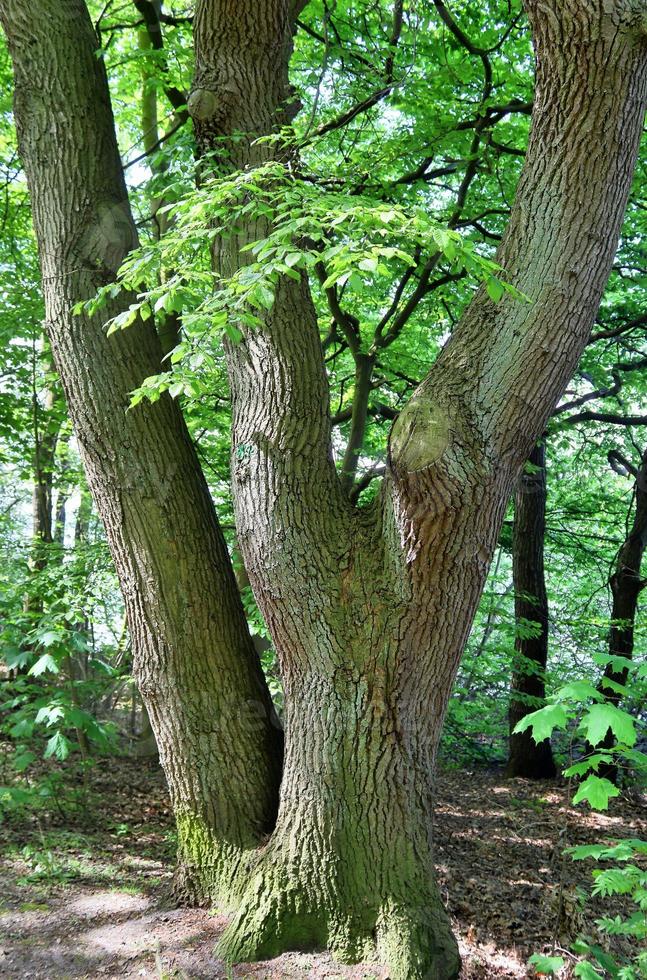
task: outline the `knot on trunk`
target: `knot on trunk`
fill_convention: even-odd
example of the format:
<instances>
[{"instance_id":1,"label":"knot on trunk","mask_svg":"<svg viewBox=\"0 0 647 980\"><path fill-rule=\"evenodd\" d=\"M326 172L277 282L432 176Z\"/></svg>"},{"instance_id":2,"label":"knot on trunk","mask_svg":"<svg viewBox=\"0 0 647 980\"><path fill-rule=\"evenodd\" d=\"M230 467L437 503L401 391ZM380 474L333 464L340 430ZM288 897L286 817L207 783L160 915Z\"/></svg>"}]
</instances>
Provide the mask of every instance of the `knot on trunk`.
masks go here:
<instances>
[{"instance_id":1,"label":"knot on trunk","mask_svg":"<svg viewBox=\"0 0 647 980\"><path fill-rule=\"evenodd\" d=\"M196 87L191 91L187 103L187 110L197 128L206 127L211 131L224 130L224 125L236 101L237 91L230 86L212 83L203 87Z\"/></svg>"},{"instance_id":2,"label":"knot on trunk","mask_svg":"<svg viewBox=\"0 0 647 980\"><path fill-rule=\"evenodd\" d=\"M442 456L450 443L450 422L447 412L439 405L420 400L412 400L399 415L391 431L389 450L392 467L399 472L417 472L430 466Z\"/></svg>"},{"instance_id":3,"label":"knot on trunk","mask_svg":"<svg viewBox=\"0 0 647 980\"><path fill-rule=\"evenodd\" d=\"M137 236L127 201L104 198L97 202L83 213L79 222L79 233L71 249L77 261L86 268L90 268L99 273L106 282L112 281L127 254L137 245Z\"/></svg>"}]
</instances>

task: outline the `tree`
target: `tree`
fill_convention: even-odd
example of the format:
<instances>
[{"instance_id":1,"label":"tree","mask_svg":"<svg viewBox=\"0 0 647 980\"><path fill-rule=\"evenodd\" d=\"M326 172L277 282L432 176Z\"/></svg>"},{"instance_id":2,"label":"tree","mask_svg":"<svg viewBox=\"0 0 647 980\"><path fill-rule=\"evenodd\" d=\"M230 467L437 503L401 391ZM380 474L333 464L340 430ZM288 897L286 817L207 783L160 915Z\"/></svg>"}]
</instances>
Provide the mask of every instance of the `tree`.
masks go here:
<instances>
[{"instance_id":1,"label":"tree","mask_svg":"<svg viewBox=\"0 0 647 980\"><path fill-rule=\"evenodd\" d=\"M540 779L555 777L556 771L549 739L536 745L529 730L515 735L514 730L519 721L531 711L543 706L545 698L545 675L548 653L548 636L549 616L544 567L544 544L546 517L546 456L544 443L540 441L532 451L527 466L519 478L516 489L513 541L513 569L515 593L515 616L517 627L515 646L517 661L513 671L509 711L510 741L507 775Z\"/></svg>"},{"instance_id":2,"label":"tree","mask_svg":"<svg viewBox=\"0 0 647 980\"><path fill-rule=\"evenodd\" d=\"M104 310L72 316L71 308L113 280L120 261L136 241L116 147L105 74L82 0L21 2L2 0L0 12L13 59L16 82L15 112L39 244L50 338L95 498L106 528L126 601L138 681L157 737L178 821L183 881L193 897L206 893L238 906L221 948L231 958L264 957L294 946L325 943L342 959L353 961L376 947L395 977L456 977L459 957L434 880L430 827L434 758L452 682L481 592L511 488L587 343L612 260L637 154L647 87L645 4L640 0L527 0L537 64L532 133L509 224L496 257L505 278L528 299L522 302L494 283L478 291L442 352L391 428L385 480L371 505L358 508L348 495L361 438L356 428L340 481L333 462L329 400L322 346L306 274L282 275L261 321L225 344L233 401L232 475L238 542L256 596L279 655L285 691L287 734L278 816L269 842L279 782L279 738L270 701L247 630L224 543L179 408L167 395L127 411L129 393L160 368L160 348L150 317L106 338L103 323L128 307L128 297L113 297ZM196 76L188 105L205 165L227 171L253 167L285 153L280 142L263 139L289 123L297 107L287 78L295 19L304 3L202 0L195 13ZM255 219L214 243L214 270L227 278L250 261L241 248L269 233L270 224ZM379 350L379 331L367 348L352 319L338 318L364 369ZM396 47L404 8L394 3L389 46ZM425 258L415 282L422 292L436 263ZM490 87L488 52L472 45ZM392 89L393 62L386 58L382 92ZM48 120L56 120L56 139L42 139ZM461 31L439 0L438 14Z\"/></svg>"},{"instance_id":3,"label":"tree","mask_svg":"<svg viewBox=\"0 0 647 980\"><path fill-rule=\"evenodd\" d=\"M634 649L634 632L639 596L647 583L641 576L641 566L647 542L647 451L644 451L638 468L616 451L614 461L623 465L635 479L633 501L634 513L625 538L616 558L614 570L609 581L612 598L611 621L609 640L608 659L600 685L600 691L608 702L616 706L620 704L626 691L628 672ZM617 766L604 762L598 767L601 775L615 782L617 778ZM611 750L616 742L614 732L610 728L597 750Z\"/></svg>"},{"instance_id":4,"label":"tree","mask_svg":"<svg viewBox=\"0 0 647 980\"><path fill-rule=\"evenodd\" d=\"M276 811L281 735L250 637L224 543L208 491L177 405L167 398L155 411L127 412L130 391L160 367L161 350L152 324L143 322L113 339L107 339L102 316L73 316L72 307L112 280L124 256L137 240L118 153L104 67L96 55L96 37L84 3L71 0L25 8L20 4L6 3L1 11L15 66L15 113L21 152L29 182L34 224L38 241L49 336L90 485L106 529L124 597L133 644L137 680L153 724L172 795L180 840L179 885L199 899L222 873L228 881L243 852L270 828ZM60 136L42 153L42 128L51 117L61 120Z\"/></svg>"}]
</instances>

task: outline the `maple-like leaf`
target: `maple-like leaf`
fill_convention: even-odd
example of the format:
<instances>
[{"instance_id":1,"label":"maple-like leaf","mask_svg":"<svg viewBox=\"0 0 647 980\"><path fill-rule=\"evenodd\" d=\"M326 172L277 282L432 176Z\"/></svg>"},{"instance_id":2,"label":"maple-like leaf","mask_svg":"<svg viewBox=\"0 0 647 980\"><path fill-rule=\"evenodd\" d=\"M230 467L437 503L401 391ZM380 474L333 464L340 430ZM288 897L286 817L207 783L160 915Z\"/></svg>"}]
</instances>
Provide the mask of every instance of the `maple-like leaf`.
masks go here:
<instances>
[{"instance_id":1,"label":"maple-like leaf","mask_svg":"<svg viewBox=\"0 0 647 980\"><path fill-rule=\"evenodd\" d=\"M549 704L542 708L528 714L518 723L514 730L515 734L521 733L527 729L532 727L532 738L538 744L548 738L554 728L565 729L567 722L567 715L563 706L559 704Z\"/></svg>"},{"instance_id":2,"label":"maple-like leaf","mask_svg":"<svg viewBox=\"0 0 647 980\"><path fill-rule=\"evenodd\" d=\"M609 799L620 795L620 790L608 780L591 774L580 786L576 794L573 799L573 803L576 804L585 800L589 802L590 806L594 809L599 810L607 810Z\"/></svg>"},{"instance_id":3,"label":"maple-like leaf","mask_svg":"<svg viewBox=\"0 0 647 980\"><path fill-rule=\"evenodd\" d=\"M590 744L595 746L604 739L610 728L618 741L630 746L634 745L636 738L634 720L627 712L609 703L593 704L583 718L580 726Z\"/></svg>"}]
</instances>

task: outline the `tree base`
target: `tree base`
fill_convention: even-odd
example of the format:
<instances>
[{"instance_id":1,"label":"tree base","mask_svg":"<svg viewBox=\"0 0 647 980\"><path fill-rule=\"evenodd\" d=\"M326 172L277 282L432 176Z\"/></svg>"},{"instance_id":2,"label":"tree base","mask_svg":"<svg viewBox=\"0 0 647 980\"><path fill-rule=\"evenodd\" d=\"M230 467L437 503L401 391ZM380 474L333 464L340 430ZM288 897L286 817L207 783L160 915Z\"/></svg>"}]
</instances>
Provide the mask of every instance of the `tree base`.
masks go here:
<instances>
[{"instance_id":1,"label":"tree base","mask_svg":"<svg viewBox=\"0 0 647 980\"><path fill-rule=\"evenodd\" d=\"M217 840L202 819L192 814L175 812L178 839L177 860L172 886L173 896L178 905L193 907L207 907L217 903L227 909L236 907L242 893L242 872L249 869L248 857L253 852L250 845L246 847L241 843L226 843Z\"/></svg>"},{"instance_id":2,"label":"tree base","mask_svg":"<svg viewBox=\"0 0 647 980\"><path fill-rule=\"evenodd\" d=\"M424 895L413 880L406 901L387 898L378 905L371 903L371 896L356 891L352 899L344 900L338 890L339 882L322 876L319 880L295 881L294 869L283 868L263 856L245 891L239 908L218 945L218 954L228 962L247 962L270 959L290 950L329 950L337 961L349 964L365 961L379 961L389 966L391 980L456 980L460 970L460 957L448 918L433 880L427 882ZM421 901L415 903L416 893Z\"/></svg>"},{"instance_id":3,"label":"tree base","mask_svg":"<svg viewBox=\"0 0 647 980\"><path fill-rule=\"evenodd\" d=\"M534 743L528 731L521 734L512 735L510 739L510 752L505 774L506 778L523 778L535 780L543 780L554 779L557 775L557 769L554 762L550 741L547 739L538 744Z\"/></svg>"}]
</instances>

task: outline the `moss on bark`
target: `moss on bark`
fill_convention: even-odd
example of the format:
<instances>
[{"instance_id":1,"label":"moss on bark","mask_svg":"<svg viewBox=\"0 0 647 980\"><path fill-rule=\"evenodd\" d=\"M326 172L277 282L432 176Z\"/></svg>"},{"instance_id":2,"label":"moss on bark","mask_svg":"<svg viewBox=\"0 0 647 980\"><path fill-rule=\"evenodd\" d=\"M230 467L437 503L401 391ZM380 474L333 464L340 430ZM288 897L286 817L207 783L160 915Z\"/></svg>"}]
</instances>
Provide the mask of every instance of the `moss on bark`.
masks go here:
<instances>
[{"instance_id":1,"label":"moss on bark","mask_svg":"<svg viewBox=\"0 0 647 980\"><path fill-rule=\"evenodd\" d=\"M205 906L216 902L227 908L234 908L242 892L242 876L246 868L245 858L251 851L237 842L228 842L216 837L204 818L183 809L175 812L176 825L178 838L176 867L173 882L173 894L180 904L191 906Z\"/></svg>"},{"instance_id":2,"label":"moss on bark","mask_svg":"<svg viewBox=\"0 0 647 980\"><path fill-rule=\"evenodd\" d=\"M460 970L460 958L448 919L433 879L421 887L412 880L410 895L396 899L386 898L376 905L376 895L367 892L358 904L356 894L351 901L337 893L332 904L329 881L299 881L291 870L262 862L249 883L240 906L219 944L218 953L231 963L269 959L289 950L329 949L336 961L347 963L378 961L388 966L392 980L456 980Z\"/></svg>"}]
</instances>

